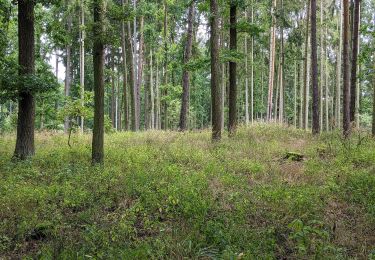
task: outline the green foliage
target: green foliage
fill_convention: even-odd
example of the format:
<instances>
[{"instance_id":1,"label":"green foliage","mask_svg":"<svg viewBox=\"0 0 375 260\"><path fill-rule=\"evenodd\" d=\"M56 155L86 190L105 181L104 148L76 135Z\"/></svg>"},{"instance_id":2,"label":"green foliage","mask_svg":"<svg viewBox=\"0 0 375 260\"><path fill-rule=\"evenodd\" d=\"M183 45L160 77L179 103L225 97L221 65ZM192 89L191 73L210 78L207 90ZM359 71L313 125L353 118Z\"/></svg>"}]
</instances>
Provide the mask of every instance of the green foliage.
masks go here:
<instances>
[{"instance_id":1,"label":"green foliage","mask_svg":"<svg viewBox=\"0 0 375 260\"><path fill-rule=\"evenodd\" d=\"M168 132L126 133L113 133L106 136L106 164L102 167L90 166L90 135L74 135L72 148L66 147L64 135L37 135L38 153L32 161L14 163L10 161L15 136L7 135L0 139L0 242L0 255L45 258L167 258L172 255L178 258L242 258L246 259L303 258L334 259L359 258L371 256L372 247L364 242L373 238L373 232L359 233L362 228L372 231L374 221L374 193L375 181L371 174L372 164L354 164L346 159L339 139L333 135L324 137L320 140L313 139L302 131L260 125L246 129L240 129L237 137L223 140L221 144L211 144L209 131L185 133ZM302 162L284 160L285 153L302 140L305 144L296 151L304 150L307 160ZM372 140L364 140L357 152L356 158L369 158L374 146ZM360 239L353 244L345 244L347 233ZM350 212L357 223L346 223L348 208L356 209ZM331 227L336 223L347 232L337 232ZM331 140L323 152L318 148L327 143L327 139ZM342 204L349 205L336 209L331 205ZM28 247L30 243L34 245L32 250Z\"/></svg>"}]
</instances>

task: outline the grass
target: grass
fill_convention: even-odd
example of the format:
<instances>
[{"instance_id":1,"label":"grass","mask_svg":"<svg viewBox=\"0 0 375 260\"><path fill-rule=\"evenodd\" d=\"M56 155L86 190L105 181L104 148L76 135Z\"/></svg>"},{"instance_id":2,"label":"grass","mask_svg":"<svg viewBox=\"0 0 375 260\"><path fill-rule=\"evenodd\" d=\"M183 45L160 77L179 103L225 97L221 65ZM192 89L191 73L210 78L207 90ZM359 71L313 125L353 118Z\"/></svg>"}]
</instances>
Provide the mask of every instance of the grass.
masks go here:
<instances>
[{"instance_id":1,"label":"grass","mask_svg":"<svg viewBox=\"0 0 375 260\"><path fill-rule=\"evenodd\" d=\"M118 133L106 135L104 167L91 167L90 162L90 135L74 136L72 149L68 147L66 135L43 133L37 135L37 154L32 161L14 163L10 161L15 141L13 135L3 136L0 140L0 259L26 258L61 259L166 259L196 258L251 259L304 259L308 258L325 259L375 259L375 141L357 132L350 141L342 141L337 134L324 134L318 140L303 131L267 125L257 125L253 127L240 129L237 136L231 139L225 138L219 143L211 143L209 131L185 133L168 132ZM285 157L289 151L304 155L304 161L294 161Z\"/></svg>"}]
</instances>

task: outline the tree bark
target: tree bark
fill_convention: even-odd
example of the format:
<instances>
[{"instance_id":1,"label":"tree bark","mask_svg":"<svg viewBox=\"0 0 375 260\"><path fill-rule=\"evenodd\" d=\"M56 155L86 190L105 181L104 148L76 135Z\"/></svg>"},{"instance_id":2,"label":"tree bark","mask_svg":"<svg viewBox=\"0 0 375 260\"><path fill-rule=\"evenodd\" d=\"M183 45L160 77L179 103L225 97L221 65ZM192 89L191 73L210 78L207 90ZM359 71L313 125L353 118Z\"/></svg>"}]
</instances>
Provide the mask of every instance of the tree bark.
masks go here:
<instances>
[{"instance_id":1,"label":"tree bark","mask_svg":"<svg viewBox=\"0 0 375 260\"><path fill-rule=\"evenodd\" d=\"M84 84L85 80L84 81L85 71L85 27L84 29L85 23L85 15L84 4L84 0L80 0L80 21L81 19L80 28L80 78L80 91L81 105L84 106L84 98L85 88ZM85 132L84 131L84 118L82 115L80 119L80 123L81 133Z\"/></svg>"},{"instance_id":2,"label":"tree bark","mask_svg":"<svg viewBox=\"0 0 375 260\"><path fill-rule=\"evenodd\" d=\"M137 108L136 95L137 97L136 90L135 80L134 65L133 52L131 30L131 25L129 21L128 20L126 28L127 27L125 40L126 52L126 57L128 72L128 79L130 92L131 106L131 125L132 131L138 131L139 129L139 125L138 123L136 114Z\"/></svg>"},{"instance_id":3,"label":"tree bark","mask_svg":"<svg viewBox=\"0 0 375 260\"><path fill-rule=\"evenodd\" d=\"M235 135L237 128L237 70L237 63L234 61L230 61L229 64L229 116L228 127L229 135L231 136ZM236 52L237 50L237 4L235 0L231 0L230 9L230 48L231 52Z\"/></svg>"},{"instance_id":4,"label":"tree bark","mask_svg":"<svg viewBox=\"0 0 375 260\"><path fill-rule=\"evenodd\" d=\"M21 77L31 75L35 73L35 49L34 36L35 38L34 29L34 1L24 0L18 0L18 14L19 56L18 60L19 62L19 74ZM17 127L17 136L14 157L21 160L25 160L35 154L34 140L35 116L35 102L33 94L26 90L28 86L24 86L21 81L22 86L19 95L19 103Z\"/></svg>"},{"instance_id":5,"label":"tree bark","mask_svg":"<svg viewBox=\"0 0 375 260\"><path fill-rule=\"evenodd\" d=\"M343 23L344 21L343 28L343 61L344 65L343 72L343 82L344 86L343 87L343 133L345 137L349 136L351 131L350 122L350 84L349 80L350 74L349 76L350 71L349 56L349 32L350 28L349 21L349 0L343 0Z\"/></svg>"},{"instance_id":6,"label":"tree bark","mask_svg":"<svg viewBox=\"0 0 375 260\"><path fill-rule=\"evenodd\" d=\"M112 49L111 52L111 74L111 114L112 127L115 128L116 128L116 98L115 79L115 70L114 53L114 49Z\"/></svg>"},{"instance_id":7,"label":"tree bark","mask_svg":"<svg viewBox=\"0 0 375 260\"><path fill-rule=\"evenodd\" d=\"M183 89L181 105L180 119L179 126L180 130L183 131L187 130L188 113L189 107L190 85L190 73L186 66L190 60L192 54L193 34L194 11L195 6L193 0L190 5L188 17L188 23L187 36L184 57L184 65L182 80L182 85Z\"/></svg>"},{"instance_id":8,"label":"tree bark","mask_svg":"<svg viewBox=\"0 0 375 260\"><path fill-rule=\"evenodd\" d=\"M245 121L246 125L249 125L249 120L250 122L249 115L249 96L248 71L248 42L247 35L245 35L244 43L245 53ZM245 19L247 23L247 10L245 10Z\"/></svg>"},{"instance_id":9,"label":"tree bark","mask_svg":"<svg viewBox=\"0 0 375 260\"><path fill-rule=\"evenodd\" d=\"M253 125L254 121L254 36L251 36L251 77L250 98L250 120ZM251 13L251 21L253 25L254 23L254 1L252 2Z\"/></svg>"},{"instance_id":10,"label":"tree bark","mask_svg":"<svg viewBox=\"0 0 375 260\"><path fill-rule=\"evenodd\" d=\"M280 72L279 79L279 123L282 124L283 124L284 120L284 32L283 25L281 25L281 37L280 56L280 67L279 74ZM281 2L281 7L283 10L283 0Z\"/></svg>"},{"instance_id":11,"label":"tree bark","mask_svg":"<svg viewBox=\"0 0 375 260\"><path fill-rule=\"evenodd\" d=\"M167 2L168 1L164 0L164 20L163 24L164 56L164 73L163 77L164 83L163 81L164 88L162 92L162 97L163 99L161 103L162 109L163 117L161 121L161 127L164 131L168 129L168 106L166 98L168 94L168 42L167 38L168 26L168 19L167 6Z\"/></svg>"},{"instance_id":12,"label":"tree bark","mask_svg":"<svg viewBox=\"0 0 375 260\"><path fill-rule=\"evenodd\" d=\"M324 38L324 31L323 33L324 25L323 27L324 19L324 0L320 0L320 131L324 130L323 129L323 120L324 116L323 109L323 93L324 79L324 70L325 59Z\"/></svg>"},{"instance_id":13,"label":"tree bark","mask_svg":"<svg viewBox=\"0 0 375 260\"><path fill-rule=\"evenodd\" d=\"M294 110L293 123L294 127L297 128L297 89L298 79L298 75L297 70L298 72L297 65L297 61L295 61L294 68L295 69L294 74L295 74L294 81L294 96L293 94L294 100L294 107L293 112Z\"/></svg>"},{"instance_id":14,"label":"tree bark","mask_svg":"<svg viewBox=\"0 0 375 260\"><path fill-rule=\"evenodd\" d=\"M273 0L271 11L272 21L270 37L270 48L269 53L270 51L269 66L269 83L268 93L267 114L267 121L271 121L272 119L273 93L274 84L275 64L275 59L276 37L276 30L275 28L276 24L276 20L275 15L274 13L276 8L277 0Z\"/></svg>"},{"instance_id":15,"label":"tree bark","mask_svg":"<svg viewBox=\"0 0 375 260\"><path fill-rule=\"evenodd\" d=\"M373 79L373 106L372 123L372 135L375 139L375 62L374 60ZM374 53L374 58L375 56L375 51Z\"/></svg>"},{"instance_id":16,"label":"tree bark","mask_svg":"<svg viewBox=\"0 0 375 260\"><path fill-rule=\"evenodd\" d=\"M69 97L70 95L71 83L72 79L71 70L71 44L69 41L66 46L66 60L65 69L66 67L65 74L65 87L64 91L65 93L65 97ZM67 33L69 34L71 33L72 25L72 18L71 14L68 14L67 21ZM70 118L66 116L64 124L64 132L67 133L70 127Z\"/></svg>"},{"instance_id":17,"label":"tree bark","mask_svg":"<svg viewBox=\"0 0 375 260\"><path fill-rule=\"evenodd\" d=\"M300 67L299 78L300 82L299 95L299 128L302 129L304 128L304 119L303 115L304 109L304 102L303 104L304 98L304 68L304 61L302 62L301 60Z\"/></svg>"},{"instance_id":18,"label":"tree bark","mask_svg":"<svg viewBox=\"0 0 375 260\"><path fill-rule=\"evenodd\" d=\"M104 0L94 0L94 25L93 34L94 38L93 49L94 77L94 124L93 128L92 151L92 164L102 164L104 159L104 45L103 41L104 29L105 5Z\"/></svg>"},{"instance_id":19,"label":"tree bark","mask_svg":"<svg viewBox=\"0 0 375 260\"><path fill-rule=\"evenodd\" d=\"M339 23L340 23L339 28L340 33L339 37L340 37L339 41L339 45L338 47L336 56L337 56L336 80L335 107L335 126L340 129L341 123L341 82L342 62L342 57L343 37L343 0L339 0L341 1L341 7Z\"/></svg>"},{"instance_id":20,"label":"tree bark","mask_svg":"<svg viewBox=\"0 0 375 260\"><path fill-rule=\"evenodd\" d=\"M219 20L218 5L217 0L210 0L210 4L211 16L210 20L211 34L211 71L211 90L212 124L212 140L219 141L221 138L222 112L222 98L220 85L219 80L220 75L219 66Z\"/></svg>"},{"instance_id":21,"label":"tree bark","mask_svg":"<svg viewBox=\"0 0 375 260\"><path fill-rule=\"evenodd\" d=\"M316 30L317 32L316 23L316 0L311 0L311 52L312 74L312 128L312 132L315 136L320 133L320 122L319 115L320 117L319 106L319 97L318 74L317 51L317 39Z\"/></svg>"},{"instance_id":22,"label":"tree bark","mask_svg":"<svg viewBox=\"0 0 375 260\"><path fill-rule=\"evenodd\" d=\"M309 36L309 20L310 14L311 0L308 0L307 6L306 21L306 29L305 50L304 71L304 87L303 108L303 128L306 129L308 128L308 118L309 98L309 69L308 56Z\"/></svg>"},{"instance_id":23,"label":"tree bark","mask_svg":"<svg viewBox=\"0 0 375 260\"><path fill-rule=\"evenodd\" d=\"M355 121L356 109L357 89L357 84L356 86L357 80L357 66L359 47L359 34L360 12L360 0L355 0L354 3L354 17L353 22L352 45L352 56L351 71L350 94L350 122L354 124Z\"/></svg>"},{"instance_id":24,"label":"tree bark","mask_svg":"<svg viewBox=\"0 0 375 260\"><path fill-rule=\"evenodd\" d=\"M127 68L129 69L127 65L127 60L126 37L126 25L125 21L122 21L121 26L121 44L122 52L123 72L123 94L124 118L124 122L125 130L129 130L129 119L128 100L128 93L127 89L128 79L126 70ZM125 8L125 0L121 0L122 5L122 9L124 12Z\"/></svg>"},{"instance_id":25,"label":"tree bark","mask_svg":"<svg viewBox=\"0 0 375 260\"><path fill-rule=\"evenodd\" d=\"M136 119L139 129L141 114L141 109L140 94L143 78L143 74L144 54L144 18L145 17L141 16L140 21L140 26L139 31L140 35L139 48L138 67L138 73L136 85L136 99L137 105L136 115Z\"/></svg>"},{"instance_id":26,"label":"tree bark","mask_svg":"<svg viewBox=\"0 0 375 260\"><path fill-rule=\"evenodd\" d=\"M154 84L153 65L153 51L151 48L150 53L150 90L151 108L150 114L151 118L150 117L151 125L151 129L155 129L155 99L154 88Z\"/></svg>"}]
</instances>

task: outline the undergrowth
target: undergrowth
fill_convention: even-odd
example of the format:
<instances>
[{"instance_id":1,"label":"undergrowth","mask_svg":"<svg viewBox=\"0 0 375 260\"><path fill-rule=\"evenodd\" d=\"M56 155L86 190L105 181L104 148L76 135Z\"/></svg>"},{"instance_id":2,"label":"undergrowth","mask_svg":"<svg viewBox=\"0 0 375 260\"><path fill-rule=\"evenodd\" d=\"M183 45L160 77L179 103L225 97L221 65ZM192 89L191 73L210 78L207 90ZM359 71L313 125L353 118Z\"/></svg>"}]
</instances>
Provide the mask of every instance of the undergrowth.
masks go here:
<instances>
[{"instance_id":1,"label":"undergrowth","mask_svg":"<svg viewBox=\"0 0 375 260\"><path fill-rule=\"evenodd\" d=\"M267 125L258 125L248 128L241 128L235 138L225 138L219 143L211 143L209 131L182 133L170 132L116 133L106 135L104 167L90 166L90 135L73 135L70 149L66 143L66 135L43 133L37 135L37 153L33 161L15 162L10 161L15 141L13 135L2 136L0 140L0 258L9 259L15 258L74 259L94 258L99 259L174 259L189 258L258 259L305 258L326 259L375 258L375 141L363 134L355 133L351 140L342 140L338 134L324 134L318 139L303 131ZM302 162L284 158L287 152L302 154Z\"/></svg>"}]
</instances>

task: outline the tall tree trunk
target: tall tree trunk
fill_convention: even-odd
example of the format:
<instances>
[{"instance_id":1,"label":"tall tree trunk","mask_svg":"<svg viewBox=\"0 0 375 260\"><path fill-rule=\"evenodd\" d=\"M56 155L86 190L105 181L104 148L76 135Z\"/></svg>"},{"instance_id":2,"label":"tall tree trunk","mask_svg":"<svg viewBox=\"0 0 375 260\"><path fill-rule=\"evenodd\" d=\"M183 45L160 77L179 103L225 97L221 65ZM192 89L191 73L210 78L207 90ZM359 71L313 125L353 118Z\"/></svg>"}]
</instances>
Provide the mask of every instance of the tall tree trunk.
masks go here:
<instances>
[{"instance_id":1,"label":"tall tree trunk","mask_svg":"<svg viewBox=\"0 0 375 260\"><path fill-rule=\"evenodd\" d=\"M308 0L307 6L306 21L306 29L305 50L304 71L304 87L303 108L303 128L306 129L308 128L308 122L309 94L309 69L308 56L309 36L309 27L311 0Z\"/></svg>"},{"instance_id":2,"label":"tall tree trunk","mask_svg":"<svg viewBox=\"0 0 375 260\"><path fill-rule=\"evenodd\" d=\"M136 115L138 128L140 124L141 110L140 94L143 78L144 51L144 18L145 17L141 16L140 21L140 26L139 31L140 35L139 48L138 67L138 75L136 85L136 98L137 106Z\"/></svg>"},{"instance_id":3,"label":"tall tree trunk","mask_svg":"<svg viewBox=\"0 0 375 260\"><path fill-rule=\"evenodd\" d=\"M221 139L222 112L222 101L221 90L219 80L219 73L220 75L219 66L219 18L218 5L217 0L210 0L210 5L211 15L210 19L211 35L211 81L211 95L212 103L211 101L212 113L212 138L215 142Z\"/></svg>"},{"instance_id":4,"label":"tall tree trunk","mask_svg":"<svg viewBox=\"0 0 375 260\"><path fill-rule=\"evenodd\" d=\"M122 52L123 72L123 96L124 116L124 122L125 130L129 130L129 119L128 100L128 93L127 89L128 79L126 69L130 69L127 66L127 62L126 35L126 25L125 21L121 21L121 44ZM125 0L121 0L123 13L125 10ZM130 88L130 92L131 90L133 88Z\"/></svg>"},{"instance_id":5,"label":"tall tree trunk","mask_svg":"<svg viewBox=\"0 0 375 260\"><path fill-rule=\"evenodd\" d=\"M344 64L343 73L343 85L344 83L343 92L343 132L345 137L349 136L351 131L350 122L350 84L349 80L350 75L349 52L349 29L350 31L349 24L349 0L343 0L343 18L344 22L343 27L343 60Z\"/></svg>"},{"instance_id":6,"label":"tall tree trunk","mask_svg":"<svg viewBox=\"0 0 375 260\"><path fill-rule=\"evenodd\" d=\"M329 102L330 98L329 87L329 69L328 64L329 66L327 54L325 57L325 79L325 124L327 133L330 129L329 118ZM326 26L326 35L328 35L328 30ZM325 52L327 52L326 50L327 46L326 44L325 48ZM332 99L332 103L333 105L333 101ZM333 113L333 110L332 111Z\"/></svg>"},{"instance_id":7,"label":"tall tree trunk","mask_svg":"<svg viewBox=\"0 0 375 260\"><path fill-rule=\"evenodd\" d=\"M270 31L271 31L270 36L270 48L269 53L270 51L269 66L269 79L268 94L267 113L267 121L271 121L272 119L273 91L274 86L275 63L275 59L276 37L276 20L275 15L274 13L276 8L277 0L273 0L272 6L271 9L272 23Z\"/></svg>"},{"instance_id":8,"label":"tall tree trunk","mask_svg":"<svg viewBox=\"0 0 375 260\"><path fill-rule=\"evenodd\" d=\"M116 100L115 81L115 65L114 58L115 54L114 53L114 49L112 49L111 52L112 52L111 55L111 107L110 112L111 110L111 115L112 127L115 128L116 128Z\"/></svg>"},{"instance_id":9,"label":"tall tree trunk","mask_svg":"<svg viewBox=\"0 0 375 260\"><path fill-rule=\"evenodd\" d=\"M129 118L129 111L128 106L129 108L128 100L129 100L128 96L129 96L127 89L128 82L128 78L126 70L127 68L126 47L126 28L127 24L123 20L121 23L121 44L122 52L123 72L123 91L124 121L124 128L125 130L129 130L130 121ZM121 0L122 7L123 13L125 10L125 0Z\"/></svg>"},{"instance_id":10,"label":"tall tree trunk","mask_svg":"<svg viewBox=\"0 0 375 260\"><path fill-rule=\"evenodd\" d=\"M150 114L151 128L151 129L155 129L155 99L154 88L154 84L153 65L153 51L151 48L150 53L150 90L151 108Z\"/></svg>"},{"instance_id":11,"label":"tall tree trunk","mask_svg":"<svg viewBox=\"0 0 375 260\"><path fill-rule=\"evenodd\" d=\"M299 128L302 129L304 128L304 119L303 115L304 109L304 102L303 104L304 98L304 61L300 63L300 67L299 78L300 82L299 95Z\"/></svg>"},{"instance_id":12,"label":"tall tree trunk","mask_svg":"<svg viewBox=\"0 0 375 260\"><path fill-rule=\"evenodd\" d=\"M167 2L168 1L164 0L164 23L163 27L164 47L164 74L163 78L164 82L163 82L164 87L163 91L162 96L163 99L161 103L162 105L162 109L163 117L161 123L161 127L164 131L168 129L168 107L166 98L168 94L168 88L167 90L168 84L168 39L167 41L168 23Z\"/></svg>"},{"instance_id":13,"label":"tall tree trunk","mask_svg":"<svg viewBox=\"0 0 375 260\"><path fill-rule=\"evenodd\" d=\"M193 34L194 11L195 6L193 0L190 5L188 17L188 21L187 36L184 57L184 65L182 80L182 85L183 89L181 107L179 127L181 131L185 131L187 129L188 113L189 107L190 85L190 73L186 66L190 60L192 54Z\"/></svg>"},{"instance_id":14,"label":"tall tree trunk","mask_svg":"<svg viewBox=\"0 0 375 260\"><path fill-rule=\"evenodd\" d=\"M228 130L230 136L236 134L237 124L237 67L237 63L234 61L230 61L229 64L229 113ZM236 52L237 50L237 4L235 0L231 0L230 9L230 52Z\"/></svg>"},{"instance_id":15,"label":"tall tree trunk","mask_svg":"<svg viewBox=\"0 0 375 260\"><path fill-rule=\"evenodd\" d=\"M297 91L298 79L298 75L297 70L298 72L297 65L297 61L295 61L294 68L295 69L294 74L295 74L294 81L294 96L293 94L294 100L294 110L293 123L294 127L297 128Z\"/></svg>"},{"instance_id":16,"label":"tall tree trunk","mask_svg":"<svg viewBox=\"0 0 375 260\"><path fill-rule=\"evenodd\" d=\"M250 120L253 125L254 121L254 36L251 36L251 86L250 93L251 97L250 104ZM251 13L251 21L253 25L254 23L254 2L252 2Z\"/></svg>"},{"instance_id":17,"label":"tall tree trunk","mask_svg":"<svg viewBox=\"0 0 375 260\"><path fill-rule=\"evenodd\" d=\"M122 130L122 108L121 103L122 105L121 87L121 74L120 67L121 69L120 62L120 57L118 57L117 70L117 91L116 106L117 106L116 110L117 116L116 115L117 122L116 127L117 125L117 130L120 131Z\"/></svg>"},{"instance_id":18,"label":"tall tree trunk","mask_svg":"<svg viewBox=\"0 0 375 260\"><path fill-rule=\"evenodd\" d=\"M359 34L360 12L360 0L355 0L354 3L354 13L353 22L352 45L352 60L351 69L350 96L350 122L354 123L355 121L356 104L357 94L357 89L356 91L357 85L356 86L357 78L357 67L359 44Z\"/></svg>"},{"instance_id":19,"label":"tall tree trunk","mask_svg":"<svg viewBox=\"0 0 375 260\"><path fill-rule=\"evenodd\" d=\"M34 2L27 0L18 0L18 16L19 56L18 60L19 64L19 75L22 76L32 75L35 71L35 53L34 32ZM21 86L21 90L19 94L19 103L17 127L17 136L14 157L23 160L27 159L35 154L34 140L35 116L35 102L33 94L26 90L28 86Z\"/></svg>"},{"instance_id":20,"label":"tall tree trunk","mask_svg":"<svg viewBox=\"0 0 375 260\"><path fill-rule=\"evenodd\" d=\"M133 55L133 62L134 77L135 82L134 80L135 88L137 83L138 68L137 63L138 65L137 52L137 0L128 0L126 1L130 1L130 5L133 1L133 11L135 15L134 14L133 23L133 37L131 38ZM137 96L136 99L137 101ZM136 113L137 115L137 110Z\"/></svg>"},{"instance_id":21,"label":"tall tree trunk","mask_svg":"<svg viewBox=\"0 0 375 260\"><path fill-rule=\"evenodd\" d=\"M161 112L160 91L160 77L159 64L159 60L157 57L156 62L156 117L155 128L160 130L161 128Z\"/></svg>"},{"instance_id":22,"label":"tall tree trunk","mask_svg":"<svg viewBox=\"0 0 375 260\"><path fill-rule=\"evenodd\" d=\"M84 95L85 89L84 85L85 67L85 15L84 4L84 0L80 0L80 21L81 19L80 28L80 78L80 91L81 105L84 106ZM84 131L84 118L82 115L80 119L80 123L81 133L85 132Z\"/></svg>"},{"instance_id":23,"label":"tall tree trunk","mask_svg":"<svg viewBox=\"0 0 375 260\"><path fill-rule=\"evenodd\" d=\"M247 126L249 123L249 96L248 71L248 46L247 35L245 35L244 43L245 53L245 122ZM247 23L247 10L245 10L245 19Z\"/></svg>"},{"instance_id":24,"label":"tall tree trunk","mask_svg":"<svg viewBox=\"0 0 375 260\"><path fill-rule=\"evenodd\" d=\"M134 68L133 49L132 45L131 26L130 22L128 20L126 28L127 26L127 28L125 40L126 52L126 57L128 72L128 78L130 94L131 104L131 125L132 131L138 131L139 129L139 125L138 123L136 114L137 108L136 95L137 97L136 90L135 77Z\"/></svg>"},{"instance_id":25,"label":"tall tree trunk","mask_svg":"<svg viewBox=\"0 0 375 260\"><path fill-rule=\"evenodd\" d=\"M69 97L70 95L71 83L72 79L71 72L71 44L69 41L66 46L66 60L65 69L66 67L65 74L65 87L64 91L65 93L65 97ZM67 33L69 34L71 33L72 25L72 18L71 14L68 14L67 21ZM66 116L64 124L64 131L66 134L69 130L70 126L70 118Z\"/></svg>"},{"instance_id":26,"label":"tall tree trunk","mask_svg":"<svg viewBox=\"0 0 375 260\"><path fill-rule=\"evenodd\" d=\"M278 122L278 118L279 114L278 115L279 107L279 93L280 83L280 78L281 72L280 74L281 68L281 55L279 55L279 60L277 66L277 74L276 79L277 77L276 84L276 89L274 105L274 121L277 122Z\"/></svg>"},{"instance_id":27,"label":"tall tree trunk","mask_svg":"<svg viewBox=\"0 0 375 260\"><path fill-rule=\"evenodd\" d=\"M55 76L57 81L59 81L59 58L58 49L56 49L55 52L56 59L55 66ZM55 101L55 113L57 113L59 108L59 98L56 98Z\"/></svg>"},{"instance_id":28,"label":"tall tree trunk","mask_svg":"<svg viewBox=\"0 0 375 260\"><path fill-rule=\"evenodd\" d=\"M324 72L325 57L324 36L324 31L323 33L324 27L323 25L324 21L324 0L320 0L320 131L324 130L323 129L323 119L324 115L323 110L323 94L324 78L325 73Z\"/></svg>"},{"instance_id":29,"label":"tall tree trunk","mask_svg":"<svg viewBox=\"0 0 375 260\"><path fill-rule=\"evenodd\" d=\"M279 79L279 85L280 89L279 96L279 123L281 123L281 125L284 121L284 77L283 73L284 65L284 38L283 33L284 35L283 25L281 25L281 37L280 56L280 67L279 74L280 72ZM281 7L283 10L283 1L281 1Z\"/></svg>"},{"instance_id":30,"label":"tall tree trunk","mask_svg":"<svg viewBox=\"0 0 375 260\"><path fill-rule=\"evenodd\" d=\"M222 122L221 129L225 129L225 115L224 110L225 112L226 91L226 63L222 63L221 68L221 76L222 74L221 80L222 102L222 106L221 108L223 112L222 115L222 117L221 124ZM222 17L221 22L221 31L222 29L221 38L221 48L225 49L225 43L224 24L224 20Z\"/></svg>"},{"instance_id":31,"label":"tall tree trunk","mask_svg":"<svg viewBox=\"0 0 375 260\"><path fill-rule=\"evenodd\" d=\"M94 124L93 128L92 151L92 163L95 164L99 163L103 163L104 155L104 45L103 41L104 29L105 5L104 0L94 0L94 27L93 34L94 38L93 51L94 75Z\"/></svg>"},{"instance_id":32,"label":"tall tree trunk","mask_svg":"<svg viewBox=\"0 0 375 260\"><path fill-rule=\"evenodd\" d=\"M374 59L373 80L373 106L372 123L372 135L375 139L375 59ZM374 53L374 57L375 57L375 51Z\"/></svg>"},{"instance_id":33,"label":"tall tree trunk","mask_svg":"<svg viewBox=\"0 0 375 260\"><path fill-rule=\"evenodd\" d=\"M149 113L150 109L150 88L149 90L150 84L149 85L150 80L150 76L149 78L150 73L151 72L147 71L147 76L144 83L144 128L145 130L149 130L150 128L150 117ZM145 64L149 63L148 62L147 58L145 58Z\"/></svg>"},{"instance_id":34,"label":"tall tree trunk","mask_svg":"<svg viewBox=\"0 0 375 260\"><path fill-rule=\"evenodd\" d=\"M340 0L341 4L340 15L339 24L340 22L339 29L339 46L338 46L336 55L337 57L336 78L335 109L335 126L340 129L341 123L341 82L342 62L342 58L343 36L343 0Z\"/></svg>"},{"instance_id":35,"label":"tall tree trunk","mask_svg":"<svg viewBox=\"0 0 375 260\"><path fill-rule=\"evenodd\" d=\"M311 52L312 74L312 100L313 98L312 107L312 132L315 136L320 133L319 107L319 97L318 74L317 51L317 38L316 31L317 33L316 22L316 0L311 0Z\"/></svg>"}]
</instances>

